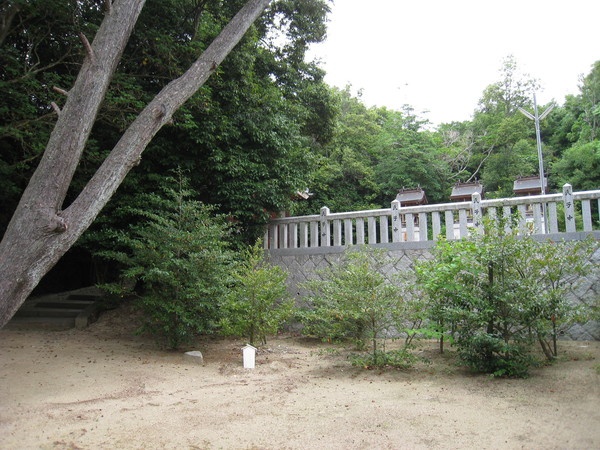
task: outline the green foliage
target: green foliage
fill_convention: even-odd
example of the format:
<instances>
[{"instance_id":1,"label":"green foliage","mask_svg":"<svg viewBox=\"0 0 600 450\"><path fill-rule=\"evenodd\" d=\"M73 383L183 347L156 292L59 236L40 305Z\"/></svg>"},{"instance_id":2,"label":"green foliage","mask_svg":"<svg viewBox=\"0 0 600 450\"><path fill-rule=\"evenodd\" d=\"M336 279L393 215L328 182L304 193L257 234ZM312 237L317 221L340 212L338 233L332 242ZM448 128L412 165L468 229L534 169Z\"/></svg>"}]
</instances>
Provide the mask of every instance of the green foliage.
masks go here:
<instances>
[{"instance_id":1,"label":"green foliage","mask_svg":"<svg viewBox=\"0 0 600 450\"><path fill-rule=\"evenodd\" d=\"M404 303L399 315L402 319L402 326L399 326L398 332L405 335L405 345L410 346L415 338L434 339L441 339L443 343L444 333L440 329L439 324L429 321L429 305L426 294L425 296L421 289L417 288L415 284L411 285L409 281L405 286L408 299Z\"/></svg>"},{"instance_id":2,"label":"green foliage","mask_svg":"<svg viewBox=\"0 0 600 450\"><path fill-rule=\"evenodd\" d=\"M110 247L110 241L96 239L102 228L127 230L130 214L122 212L129 207L133 208L141 193L150 191L168 170L178 166L195 175L189 182L197 194L194 198L215 206L218 212L234 217L239 226L236 239L252 243L272 213L291 209L293 194L307 188L313 165L312 153L331 138L336 101L323 81L324 73L316 63L304 61L309 44L324 39L327 0L283 0L273 2L204 86L173 117L172 123L162 129L149 145L139 166L131 172L89 233L77 244L92 253ZM105 13L102 2L34 0L11 2L0 8L3 40L0 44L0 86L5 94L0 99L0 170L4 183L0 196L0 230L4 229L44 149L56 117L50 102L62 105L66 98L51 88L56 86L68 92L85 56L78 34L83 32L91 41ZM245 2L241 1L213 2L190 0L147 0L106 96L66 200L67 205L76 197L136 115L167 83L183 73ZM104 264L97 267L97 277L101 279L112 270ZM19 6L14 17L5 8Z\"/></svg>"},{"instance_id":3,"label":"green foliage","mask_svg":"<svg viewBox=\"0 0 600 450\"><path fill-rule=\"evenodd\" d=\"M450 168L440 149L442 146L438 135L422 129L427 123L420 121L412 114L412 110L407 107L402 113L385 111L382 133L379 140L378 147L379 158L375 170L376 178L380 191L386 197L381 199L383 203L392 201L398 189L405 187L412 188L419 186L424 187L429 201L433 203L442 203L447 201L451 184L450 179Z\"/></svg>"},{"instance_id":4,"label":"green foliage","mask_svg":"<svg viewBox=\"0 0 600 450\"><path fill-rule=\"evenodd\" d=\"M223 333L233 335L247 337L251 345L266 344L267 336L277 333L285 322L293 315L294 301L289 296L286 285L287 273L278 266L272 266L266 260L260 239L255 245L244 252L243 260L233 273L234 283L225 296L222 306L222 318L220 324Z\"/></svg>"},{"instance_id":5,"label":"green foliage","mask_svg":"<svg viewBox=\"0 0 600 450\"><path fill-rule=\"evenodd\" d=\"M521 139L513 145L508 145L499 149L487 159L482 175L482 182L486 189L486 195L489 199L491 197L500 198L511 197L513 194L513 186L514 182L518 177L531 174L538 173L538 161L535 141L525 139Z\"/></svg>"},{"instance_id":6,"label":"green foliage","mask_svg":"<svg viewBox=\"0 0 600 450\"><path fill-rule=\"evenodd\" d=\"M140 331L147 331L155 335L171 348L175 348L191 339L198 333L207 333L214 330L220 317L219 304L229 284L233 254L227 247L230 229L224 217L215 216L213 208L189 199L192 193L187 188L187 180L179 173L178 178L167 178L164 185L160 186L161 194L144 195L145 207L131 210L132 214L138 216L139 222L132 225L128 232L114 231L113 236L121 250L101 252L101 256L117 261L123 267L122 276L124 283L104 286L108 290L123 296L135 294L137 305L144 315Z\"/></svg>"},{"instance_id":7,"label":"green foliage","mask_svg":"<svg viewBox=\"0 0 600 450\"><path fill-rule=\"evenodd\" d=\"M507 342L497 335L489 334L482 331L478 331L473 334L465 338L460 340L458 353L463 362L472 369L478 372L487 373L497 376L518 377L526 377L528 374L528 367L532 364L532 359L527 355L525 346Z\"/></svg>"},{"instance_id":8,"label":"green foliage","mask_svg":"<svg viewBox=\"0 0 600 450\"><path fill-rule=\"evenodd\" d=\"M568 183L572 185L575 190L587 190L598 189L600 186L600 141L596 140L591 142L575 144L564 152L561 159L555 162L552 167L552 171L560 186Z\"/></svg>"},{"instance_id":9,"label":"green foliage","mask_svg":"<svg viewBox=\"0 0 600 450\"><path fill-rule=\"evenodd\" d=\"M593 303L587 307L575 307L568 299L569 292L595 267L591 259L593 254L599 247L598 241L590 237L582 241L560 242L546 242L539 245L535 248L531 261L540 291L539 314L540 319L536 323L535 331L541 347L548 360L558 357L557 340L562 330L576 322L586 322L593 311Z\"/></svg>"},{"instance_id":10,"label":"green foliage","mask_svg":"<svg viewBox=\"0 0 600 450\"><path fill-rule=\"evenodd\" d=\"M511 116L516 113L519 106L529 105L532 99L532 95L539 87L539 81L535 79L531 79L528 74L524 74L520 72L517 62L512 54L503 59L502 66L500 70L501 76L501 80L487 87L484 92L482 97L479 102L479 112L487 114L498 115L505 117Z\"/></svg>"},{"instance_id":11,"label":"green foliage","mask_svg":"<svg viewBox=\"0 0 600 450\"><path fill-rule=\"evenodd\" d=\"M378 194L373 171L375 144L378 135L381 131L378 112L373 108L367 108L358 98L351 96L349 85L345 90L331 89L330 94L335 106L334 121L329 141L315 149L316 156L309 187L313 195L306 204L300 205L297 212L309 214L319 210L325 204L333 211L343 211L359 209L369 209L378 206L374 203Z\"/></svg>"},{"instance_id":12,"label":"green foliage","mask_svg":"<svg viewBox=\"0 0 600 450\"><path fill-rule=\"evenodd\" d=\"M322 0L300 1L299 0L274 1L200 91L189 100L174 116L172 125L161 130L148 148L145 159L136 174L134 189L152 184L154 176L179 165L195 175L190 181L199 199L236 219L242 242L253 242L272 213L288 210L297 191L306 189L313 164L312 149L327 141L331 126L333 102L323 81L324 72L315 64L303 61L308 44L323 39L327 3ZM147 1L125 55L121 77L127 80L118 96L134 91L137 98L148 98L175 76L183 72L229 20L244 2L198 2L190 0L161 2ZM116 134L112 123L107 121L102 133L111 136Z\"/></svg>"},{"instance_id":13,"label":"green foliage","mask_svg":"<svg viewBox=\"0 0 600 450\"><path fill-rule=\"evenodd\" d=\"M370 343L372 356L376 358L379 340L391 334L401 322L400 314L404 302L401 288L386 280L380 269L390 262L381 251L364 249L350 249L345 252L341 261L330 268L319 273L322 279L309 281L303 286L311 292L306 299L306 304L301 314L301 321L304 326L304 333L327 340L349 340L360 350Z\"/></svg>"},{"instance_id":14,"label":"green foliage","mask_svg":"<svg viewBox=\"0 0 600 450\"><path fill-rule=\"evenodd\" d=\"M325 71L306 58L309 44L325 39L328 0L275 0L201 90L174 115L172 124L163 128L149 146L140 165L132 171L88 233L76 244L90 253L112 249L112 241L103 238L102 228L127 230L141 193L150 191L172 167L180 167L194 174L190 182L199 199L238 222L237 241L253 242L272 213L316 214L323 205L335 212L388 207L400 187L423 186L430 202L447 202L452 182L483 177L489 197L511 195L513 178L538 170L533 123L516 112L516 107L529 107L538 82L520 73L512 56L503 61L500 80L486 89L471 121L447 125L434 132L426 120L417 118L408 104L400 112L364 105L359 95L329 87L324 82ZM0 175L4 181L0 196L0 230L5 227L44 149L56 118L50 102L62 105L65 97L51 89L54 85L68 91L85 56L77 35L80 31L91 39L105 14L101 2L34 0L7 3L1 11L4 32L0 46L0 143ZM65 203L75 198L135 116L164 85L182 73L231 18L244 1L214 2L190 0L147 0L102 107ZM561 158L553 167L550 184L569 182L577 189L597 189L599 66L597 61L581 81L580 95L572 96L543 121L544 160L550 162L554 154ZM114 268L96 258L93 266L100 281L110 277ZM308 189L314 194L308 201L293 202L294 193ZM16 4L19 8L15 16L5 13Z\"/></svg>"},{"instance_id":15,"label":"green foliage","mask_svg":"<svg viewBox=\"0 0 600 450\"><path fill-rule=\"evenodd\" d=\"M600 61L596 61L592 66L591 72L586 76L582 78L582 82L580 86L583 111L580 117L582 124L581 128L580 139L584 141L592 141L600 138Z\"/></svg>"},{"instance_id":16,"label":"green foliage","mask_svg":"<svg viewBox=\"0 0 600 450\"><path fill-rule=\"evenodd\" d=\"M592 266L588 259L597 246L596 240L556 243L546 241L538 242L527 236L517 236L516 231L505 231L508 224L512 230L517 230L518 216L507 219L499 219L494 222L487 221L484 234L475 233L468 239L440 243L435 250L433 259L417 266L418 281L429 301L429 318L438 325L442 333L452 332L463 362L475 370L499 375L524 376L531 362L528 353L535 341L539 342L547 358L551 359L556 356L556 337L561 327L572 323L578 316L565 295L572 288L575 274L587 273ZM553 349L548 342L549 338L555 344Z\"/></svg>"},{"instance_id":17,"label":"green foliage","mask_svg":"<svg viewBox=\"0 0 600 450\"><path fill-rule=\"evenodd\" d=\"M51 89L54 85L67 90L72 83L83 59L81 45L77 33L81 32L88 36L93 35L101 18L101 11L96 7L80 8L81 2L74 0L32 0L3 2L0 8L0 89L3 94L0 98L0 173L4 185L0 192L0 233L4 230L32 173L42 154L55 121L51 101L61 105L65 98Z\"/></svg>"},{"instance_id":18,"label":"green foliage","mask_svg":"<svg viewBox=\"0 0 600 450\"><path fill-rule=\"evenodd\" d=\"M504 59L500 74L500 80L486 88L482 95L471 122L453 124L441 128L444 140L450 151L447 156L453 170L452 177L458 181L482 179L488 197L512 196L512 185L516 177L533 174L537 169L537 156L533 123L527 118L517 112L519 107L530 108L532 101L532 96L538 86L538 81L519 71L515 58L511 56Z\"/></svg>"},{"instance_id":19,"label":"green foliage","mask_svg":"<svg viewBox=\"0 0 600 450\"><path fill-rule=\"evenodd\" d=\"M408 349L404 348L403 349L388 351L379 351L365 355L356 355L351 358L352 366L361 367L366 369L379 368L386 368L407 369L413 366L417 362L422 359L413 354Z\"/></svg>"}]
</instances>

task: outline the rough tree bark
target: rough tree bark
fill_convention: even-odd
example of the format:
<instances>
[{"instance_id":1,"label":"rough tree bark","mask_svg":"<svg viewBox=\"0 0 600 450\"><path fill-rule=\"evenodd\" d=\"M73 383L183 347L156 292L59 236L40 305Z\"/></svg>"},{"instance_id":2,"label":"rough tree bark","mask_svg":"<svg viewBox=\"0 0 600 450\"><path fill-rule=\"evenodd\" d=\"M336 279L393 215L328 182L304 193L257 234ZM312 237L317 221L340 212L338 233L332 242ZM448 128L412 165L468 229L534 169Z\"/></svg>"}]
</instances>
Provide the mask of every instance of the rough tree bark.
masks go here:
<instances>
[{"instance_id":1,"label":"rough tree bark","mask_svg":"<svg viewBox=\"0 0 600 450\"><path fill-rule=\"evenodd\" d=\"M152 138L179 107L199 89L272 0L249 0L205 51L185 73L165 86L132 123L92 178L72 204L62 210L65 197L101 103L145 0L106 0L106 15L92 43L88 42L85 36L81 36L87 55L74 85L67 94L67 99L62 111L56 107L58 118L42 159L24 192L0 244L0 328L6 324L42 278L56 263L90 225L109 200L132 167L139 163L142 153Z\"/></svg>"}]
</instances>

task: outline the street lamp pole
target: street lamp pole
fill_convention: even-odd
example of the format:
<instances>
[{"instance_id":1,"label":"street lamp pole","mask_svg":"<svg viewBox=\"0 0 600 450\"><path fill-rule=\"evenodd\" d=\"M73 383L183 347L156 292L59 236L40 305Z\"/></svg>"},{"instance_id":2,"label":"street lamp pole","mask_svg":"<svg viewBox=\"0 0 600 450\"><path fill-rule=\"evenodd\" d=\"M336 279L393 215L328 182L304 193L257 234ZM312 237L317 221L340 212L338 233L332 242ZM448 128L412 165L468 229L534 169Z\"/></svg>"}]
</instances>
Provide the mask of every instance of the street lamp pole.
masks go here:
<instances>
[{"instance_id":1,"label":"street lamp pole","mask_svg":"<svg viewBox=\"0 0 600 450\"><path fill-rule=\"evenodd\" d=\"M533 115L519 106L518 110L527 117L534 120L535 124L538 156L539 167L540 185L541 194L544 195L546 190L545 187L543 158L541 136L539 122L547 116L555 105L550 105L540 116L538 113L537 102L535 92L533 95L534 109L534 113ZM547 233L548 227L544 207L544 227Z\"/></svg>"}]
</instances>

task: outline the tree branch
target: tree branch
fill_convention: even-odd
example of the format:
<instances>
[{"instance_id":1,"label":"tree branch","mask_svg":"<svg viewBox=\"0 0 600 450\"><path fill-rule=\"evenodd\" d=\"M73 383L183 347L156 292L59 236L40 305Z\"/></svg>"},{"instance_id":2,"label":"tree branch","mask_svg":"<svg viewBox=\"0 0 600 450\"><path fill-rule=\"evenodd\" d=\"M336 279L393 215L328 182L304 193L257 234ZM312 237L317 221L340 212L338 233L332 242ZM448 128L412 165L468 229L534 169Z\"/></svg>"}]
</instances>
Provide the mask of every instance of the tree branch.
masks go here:
<instances>
[{"instance_id":1,"label":"tree branch","mask_svg":"<svg viewBox=\"0 0 600 450\"><path fill-rule=\"evenodd\" d=\"M492 146L491 148L487 150L486 155L482 160L476 169L471 176L467 181L467 182L471 182L476 179L477 179L477 175L481 169L483 165L491 155L494 148Z\"/></svg>"},{"instance_id":2,"label":"tree branch","mask_svg":"<svg viewBox=\"0 0 600 450\"><path fill-rule=\"evenodd\" d=\"M0 328L8 321L43 277L90 225L121 183L129 171L140 159L142 153L151 139L181 105L200 88L213 71L211 66L220 64L271 0L249 0L246 4L184 75L168 84L138 116L125 132L115 147L74 202L61 212L66 194L110 82L145 0L116 0L112 3L111 14L106 14L90 48L98 63L93 65L91 58L86 58L59 117L40 162L24 192L0 243Z\"/></svg>"},{"instance_id":3,"label":"tree branch","mask_svg":"<svg viewBox=\"0 0 600 450\"><path fill-rule=\"evenodd\" d=\"M29 70L23 75L17 78L11 79L6 81L7 84L17 83L27 78L35 75L40 72L48 70L58 65L63 63L63 61L71 54L68 52L63 55L57 60L45 66L34 69L34 67L38 65L38 63L34 64L32 68Z\"/></svg>"},{"instance_id":4,"label":"tree branch","mask_svg":"<svg viewBox=\"0 0 600 450\"><path fill-rule=\"evenodd\" d=\"M86 36L83 33L79 33L79 37L86 51L86 53L90 59L93 65L94 63L95 65L95 60L96 60L94 51Z\"/></svg>"},{"instance_id":5,"label":"tree branch","mask_svg":"<svg viewBox=\"0 0 600 450\"><path fill-rule=\"evenodd\" d=\"M130 170L139 163L142 154L147 145L160 128L171 120L171 115L198 90L214 71L214 67L222 62L244 35L250 26L268 5L272 0L249 0L186 72L163 88L138 116L125 132L122 137L74 202L64 212L64 217L73 217L68 222L76 223L85 230L96 216L89 217L88 211L99 212L107 202Z\"/></svg>"},{"instance_id":6,"label":"tree branch","mask_svg":"<svg viewBox=\"0 0 600 450\"><path fill-rule=\"evenodd\" d=\"M61 112L61 110L55 102L51 102L51 106L58 116L60 116Z\"/></svg>"},{"instance_id":7,"label":"tree branch","mask_svg":"<svg viewBox=\"0 0 600 450\"><path fill-rule=\"evenodd\" d=\"M53 89L55 91L67 97L68 97L69 93L67 91L56 86L54 86Z\"/></svg>"}]
</instances>

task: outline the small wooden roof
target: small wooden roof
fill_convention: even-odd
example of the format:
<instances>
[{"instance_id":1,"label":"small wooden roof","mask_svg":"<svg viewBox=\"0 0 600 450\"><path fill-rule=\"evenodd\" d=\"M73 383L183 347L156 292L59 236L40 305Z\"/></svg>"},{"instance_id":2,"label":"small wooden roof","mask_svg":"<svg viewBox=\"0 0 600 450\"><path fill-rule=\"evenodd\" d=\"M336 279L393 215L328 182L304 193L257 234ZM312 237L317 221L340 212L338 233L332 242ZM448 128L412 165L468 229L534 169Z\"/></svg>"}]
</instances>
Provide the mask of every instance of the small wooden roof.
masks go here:
<instances>
[{"instance_id":1,"label":"small wooden roof","mask_svg":"<svg viewBox=\"0 0 600 450\"><path fill-rule=\"evenodd\" d=\"M425 191L420 187L408 189L405 188L399 189L397 194L396 199L400 202L401 206L414 206L427 204L428 202Z\"/></svg>"},{"instance_id":2,"label":"small wooden roof","mask_svg":"<svg viewBox=\"0 0 600 450\"><path fill-rule=\"evenodd\" d=\"M484 187L479 181L476 181L468 183L456 183L454 187L452 188L452 192L450 197L451 201L471 201L473 193L479 193L483 199Z\"/></svg>"},{"instance_id":3,"label":"small wooden roof","mask_svg":"<svg viewBox=\"0 0 600 450\"><path fill-rule=\"evenodd\" d=\"M312 196L314 194L310 192L308 188L303 191L296 191L295 193L292 197L293 200L299 200L301 199L306 200Z\"/></svg>"},{"instance_id":4,"label":"small wooden roof","mask_svg":"<svg viewBox=\"0 0 600 450\"><path fill-rule=\"evenodd\" d=\"M533 176L521 177L514 181L513 189L513 193L518 196L537 195L541 194L540 177L535 175ZM548 190L547 177L544 177L545 194Z\"/></svg>"}]
</instances>

